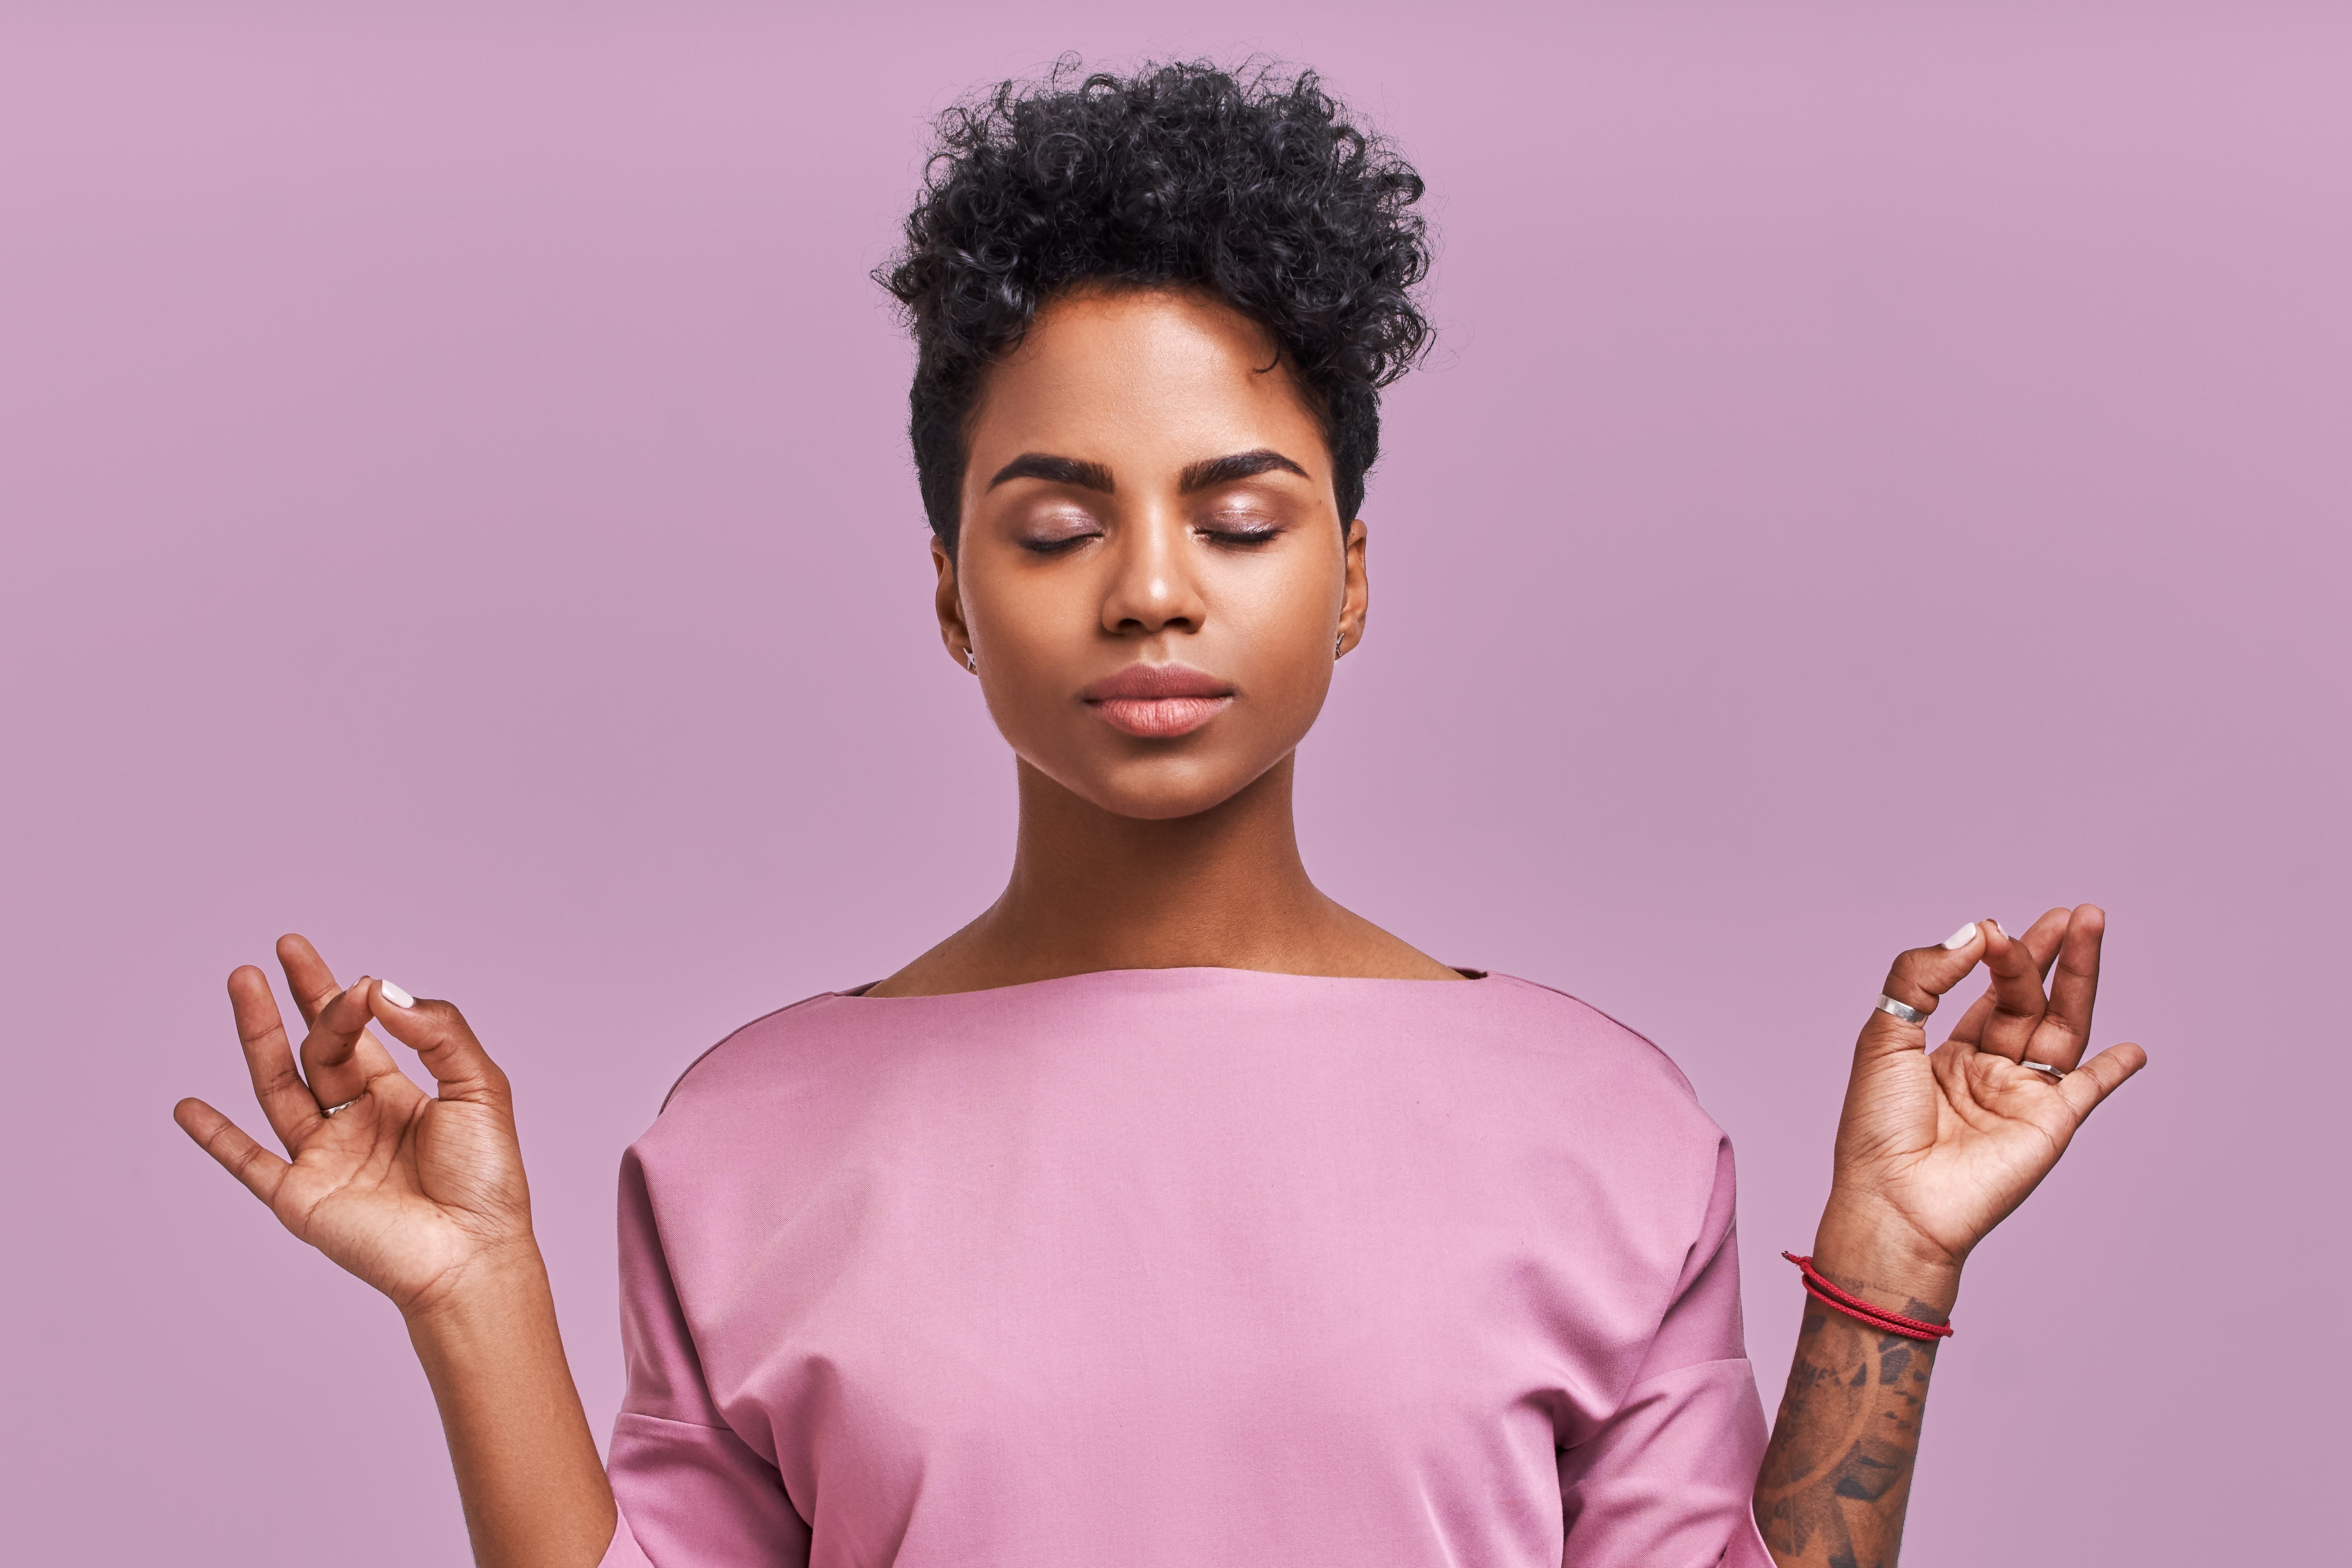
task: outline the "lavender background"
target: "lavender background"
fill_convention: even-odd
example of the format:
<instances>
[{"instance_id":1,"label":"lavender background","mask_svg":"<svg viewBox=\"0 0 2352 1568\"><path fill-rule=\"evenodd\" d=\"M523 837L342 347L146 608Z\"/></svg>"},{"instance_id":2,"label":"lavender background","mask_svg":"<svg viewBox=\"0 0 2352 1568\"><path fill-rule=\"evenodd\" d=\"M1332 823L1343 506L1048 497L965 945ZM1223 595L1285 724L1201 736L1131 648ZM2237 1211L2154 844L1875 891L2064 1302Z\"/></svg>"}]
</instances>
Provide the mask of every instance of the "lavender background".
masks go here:
<instances>
[{"instance_id":1,"label":"lavender background","mask_svg":"<svg viewBox=\"0 0 2352 1568\"><path fill-rule=\"evenodd\" d=\"M511 1072L572 1360L600 1431L619 1394L610 1216L614 1165L685 1062L756 1013L886 973L992 898L1010 850L1011 770L973 693L936 647L919 507L898 431L908 352L868 281L917 174L921 119L964 86L1051 58L1266 49L1314 63L1400 136L1428 174L1444 234L1439 363L1396 390L1370 503L1377 610L1301 768L1309 862L1332 892L1440 955L1560 984L1654 1035L1739 1145L1751 1348L1776 1392L1801 1300L1776 1251L1811 1237L1850 1038L1889 954L1971 919L2095 899L2113 912L2101 1038L2137 1037L2155 1059L1972 1264L1929 1425L1906 1564L2315 1561L2342 1456L2342 1357L2313 1342L2342 1300L2345 530L2352 494L2352 21L2336 5L1454 7L1203 3L1173 16L1095 5L13 5L0 13L0 678L5 682L5 1312L8 1555L24 1562L388 1565L462 1560L463 1532L431 1405L391 1309L288 1237L169 1123L184 1092L250 1113L220 981L299 928L339 964L460 1001Z\"/></svg>"}]
</instances>

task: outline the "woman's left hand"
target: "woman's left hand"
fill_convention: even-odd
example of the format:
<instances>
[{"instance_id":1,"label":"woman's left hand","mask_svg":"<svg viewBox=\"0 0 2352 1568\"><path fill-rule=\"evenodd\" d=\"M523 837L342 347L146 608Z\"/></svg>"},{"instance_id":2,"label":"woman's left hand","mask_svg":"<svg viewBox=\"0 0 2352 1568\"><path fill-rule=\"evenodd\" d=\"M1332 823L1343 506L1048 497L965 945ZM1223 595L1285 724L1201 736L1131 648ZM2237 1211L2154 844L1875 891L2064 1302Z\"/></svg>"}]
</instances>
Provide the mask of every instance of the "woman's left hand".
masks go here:
<instances>
[{"instance_id":1,"label":"woman's left hand","mask_svg":"<svg viewBox=\"0 0 2352 1568\"><path fill-rule=\"evenodd\" d=\"M1875 1294L1940 1312L1949 1311L1961 1265L1971 1248L2032 1191L2056 1163L2090 1111L2147 1060L2138 1045L2119 1043L2084 1060L2097 986L2104 912L2088 905L2050 910L2014 939L1988 919L1955 936L1957 945L1910 950L1897 957L1885 985L1887 996L1927 1014L1981 961L1991 973L1991 986L1966 1010L1942 1047L1927 1053L1925 1026L1874 1010L1861 1034L1838 1134L1832 1193L1814 1249L1818 1266ZM2020 1064L2042 1064L2063 1077Z\"/></svg>"}]
</instances>

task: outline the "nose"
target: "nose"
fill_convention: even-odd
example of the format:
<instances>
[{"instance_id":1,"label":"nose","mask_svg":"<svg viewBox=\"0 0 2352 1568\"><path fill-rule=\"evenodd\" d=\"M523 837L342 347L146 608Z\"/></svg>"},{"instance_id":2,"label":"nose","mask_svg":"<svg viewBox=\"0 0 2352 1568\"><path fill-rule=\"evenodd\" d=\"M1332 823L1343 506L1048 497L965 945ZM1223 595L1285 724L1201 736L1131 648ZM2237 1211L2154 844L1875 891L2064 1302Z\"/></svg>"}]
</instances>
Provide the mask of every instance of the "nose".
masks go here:
<instances>
[{"instance_id":1,"label":"nose","mask_svg":"<svg viewBox=\"0 0 2352 1568\"><path fill-rule=\"evenodd\" d=\"M1192 560L1182 519L1160 513L1118 531L1108 552L1110 571L1102 605L1103 629L1118 637L1148 637L1171 628L1191 632L1202 629L1207 606Z\"/></svg>"}]
</instances>

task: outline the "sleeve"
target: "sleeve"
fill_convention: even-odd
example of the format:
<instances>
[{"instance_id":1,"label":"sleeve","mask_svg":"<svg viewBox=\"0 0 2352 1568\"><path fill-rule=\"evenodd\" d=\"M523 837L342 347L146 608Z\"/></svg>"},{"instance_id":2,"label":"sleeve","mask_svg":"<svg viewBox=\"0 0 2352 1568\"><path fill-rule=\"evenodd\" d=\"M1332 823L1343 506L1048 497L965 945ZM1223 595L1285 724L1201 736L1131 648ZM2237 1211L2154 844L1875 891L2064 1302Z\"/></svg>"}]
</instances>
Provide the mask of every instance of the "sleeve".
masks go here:
<instances>
[{"instance_id":1,"label":"sleeve","mask_svg":"<svg viewBox=\"0 0 2352 1568\"><path fill-rule=\"evenodd\" d=\"M1718 1144L1715 1184L1704 1222L1649 1351L1615 1411L1582 1441L1562 1451L1558 1460L1567 1528L1564 1568L1773 1568L1751 1516L1752 1490L1768 1438L1753 1371L1744 1352L1736 1240L1734 1168L1727 1139Z\"/></svg>"},{"instance_id":2,"label":"sleeve","mask_svg":"<svg viewBox=\"0 0 2352 1568\"><path fill-rule=\"evenodd\" d=\"M623 1160L619 1216L623 1335L627 1373L626 1392L614 1427L607 1468L619 1514L615 1535L599 1568L806 1568L811 1533L791 1503L777 1470L730 1427L710 1397L658 1234L643 1163L634 1148Z\"/></svg>"}]
</instances>

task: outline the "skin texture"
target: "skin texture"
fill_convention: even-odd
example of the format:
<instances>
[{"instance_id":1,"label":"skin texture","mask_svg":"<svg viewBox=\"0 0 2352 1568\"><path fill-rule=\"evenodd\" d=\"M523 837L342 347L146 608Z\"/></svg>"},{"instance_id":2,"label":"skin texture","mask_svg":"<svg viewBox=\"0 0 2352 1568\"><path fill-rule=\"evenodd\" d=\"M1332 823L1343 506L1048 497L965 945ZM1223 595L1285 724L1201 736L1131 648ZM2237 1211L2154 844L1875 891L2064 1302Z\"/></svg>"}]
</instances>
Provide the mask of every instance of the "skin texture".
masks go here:
<instances>
[{"instance_id":1,"label":"skin texture","mask_svg":"<svg viewBox=\"0 0 2352 1568\"><path fill-rule=\"evenodd\" d=\"M1108 969L1206 965L1300 973L1458 981L1459 974L1328 900L1307 879L1292 825L1293 752L1322 708L1336 659L1362 638L1368 598L1365 524L1339 519L1321 431L1265 332L1234 310L1195 294L1160 290L1083 294L1055 305L992 378L972 426L957 556L933 545L938 617L948 657L971 673L1016 758L1021 816L1014 867L1004 894L976 921L873 988L876 996L947 994ZM1202 729L1177 739L1140 739L1114 730L1078 696L1090 684L1137 663L1190 665L1234 689L1230 705ZM1276 454L1297 467L1188 488L1187 469L1246 454ZM1071 459L1112 486L999 475L1024 456Z\"/></svg>"},{"instance_id":2,"label":"skin texture","mask_svg":"<svg viewBox=\"0 0 2352 1568\"><path fill-rule=\"evenodd\" d=\"M1896 1561L1936 1343L1884 1334L1809 1299L1773 1442L1756 1485L1758 1522L1777 1561L1854 1568ZM1943 1321L1926 1303L1910 1301L1906 1315Z\"/></svg>"},{"instance_id":3,"label":"skin texture","mask_svg":"<svg viewBox=\"0 0 2352 1568\"><path fill-rule=\"evenodd\" d=\"M1992 921L1979 921L1960 948L1921 947L1898 955L1883 987L1885 994L1927 1014L1980 962L1991 979L1936 1050L1926 1052L1927 1028L1874 1010L1861 1031L1839 1130L1832 1194L1814 1242L1815 1266L1842 1288L1880 1307L1936 1323L1948 1321L1968 1253L2048 1174L2089 1112L2147 1059L2139 1046L2121 1043L2086 1059L2105 928L2104 911L2088 905L2049 910L2013 940ZM1895 1563L1936 1348L1874 1331L1808 1295L1808 1312L1754 1499L1758 1525L1777 1562L1853 1568ZM2057 1082L2020 1064L2026 1060L2068 1069Z\"/></svg>"},{"instance_id":4,"label":"skin texture","mask_svg":"<svg viewBox=\"0 0 2352 1568\"><path fill-rule=\"evenodd\" d=\"M384 1294L401 1311L440 1409L477 1562L503 1568L566 1568L597 1563L614 1531L615 1507L564 1355L544 1266L535 1243L509 1085L452 1005L425 999L402 1008L370 977L345 990L306 938L285 936L277 954L309 1030L297 1060L265 974L242 966L228 980L232 1011L260 1110L291 1160L274 1155L204 1100L184 1099L173 1110L178 1124L268 1207L288 1230ZM429 1096L403 1072L370 1023L417 1055L437 1091Z\"/></svg>"},{"instance_id":5,"label":"skin texture","mask_svg":"<svg viewBox=\"0 0 2352 1568\"><path fill-rule=\"evenodd\" d=\"M933 551L939 626L948 658L971 673L1017 759L1021 832L1006 891L973 921L871 990L880 995L941 994L1109 969L1194 965L1456 983L1462 976L1321 895L1300 863L1291 815L1295 752L1328 695L1334 662L1363 637L1368 594L1363 522L1339 517L1319 427L1263 331L1195 293L1093 292L1058 300L992 378L973 421L958 552ZM228 986L259 1108L289 1158L272 1153L202 1100L181 1100L174 1118L291 1231L396 1303L440 1405L478 1563L500 1568L589 1568L612 1539L614 1507L567 1366L531 1220L509 1085L450 1004L400 1005L378 980L342 988L307 940L287 936L278 954L309 1030L297 1057L260 970L239 968ZM1982 962L1994 981L1931 1056L1923 1027L1873 1012L1858 1042L1815 1258L1823 1272L1868 1300L1921 1318L1949 1312L1968 1252L2046 1175L2091 1108L2146 1060L2128 1044L2084 1060L2105 916L2090 905L2048 912L2016 941L1981 921L1958 949L1920 948L1897 957L1885 990L1926 1011ZM1864 1565L1895 1562L1934 1352L1810 1310L1755 1500L1759 1525L1780 1562ZM1216 695L1212 716L1183 734L1135 735L1107 721L1098 685L1124 670L1181 664L1202 674ZM417 1056L436 1093L411 1082L370 1024ZM2075 1069L2057 1084L2016 1065L2021 1058Z\"/></svg>"}]
</instances>

